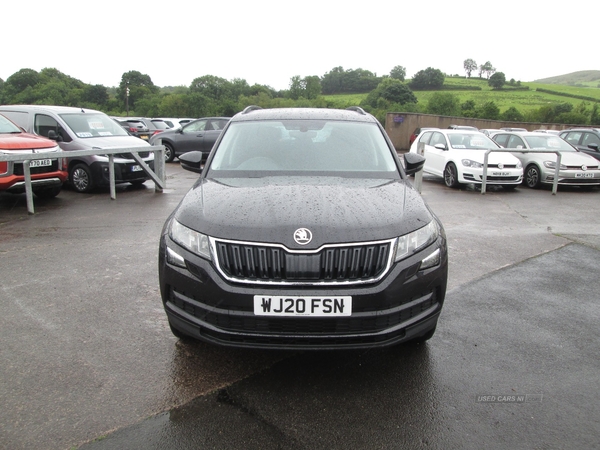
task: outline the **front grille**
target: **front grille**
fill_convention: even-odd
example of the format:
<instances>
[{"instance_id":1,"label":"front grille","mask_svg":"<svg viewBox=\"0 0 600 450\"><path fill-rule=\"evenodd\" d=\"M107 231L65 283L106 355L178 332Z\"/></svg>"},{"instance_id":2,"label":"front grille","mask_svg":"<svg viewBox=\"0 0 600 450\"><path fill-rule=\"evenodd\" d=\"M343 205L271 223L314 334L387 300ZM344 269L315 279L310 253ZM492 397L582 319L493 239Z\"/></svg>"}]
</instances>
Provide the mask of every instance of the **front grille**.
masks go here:
<instances>
[{"instance_id":1,"label":"front grille","mask_svg":"<svg viewBox=\"0 0 600 450\"><path fill-rule=\"evenodd\" d=\"M115 154L114 156L119 158L128 159L134 159L131 153L125 153L123 154ZM149 152L138 152L137 154L142 158L146 158L149 156Z\"/></svg>"},{"instance_id":2,"label":"front grille","mask_svg":"<svg viewBox=\"0 0 600 450\"><path fill-rule=\"evenodd\" d=\"M216 240L217 265L225 277L233 281L248 282L288 282L292 283L343 282L362 282L376 280L382 277L389 266L392 241L379 242L356 245L326 246L315 252L292 252L282 247L260 244L244 243Z\"/></svg>"},{"instance_id":3,"label":"front grille","mask_svg":"<svg viewBox=\"0 0 600 450\"><path fill-rule=\"evenodd\" d=\"M498 176L487 176L487 180L485 181L506 181L515 182L519 180L519 177L517 176L504 176L506 177Z\"/></svg>"},{"instance_id":4,"label":"front grille","mask_svg":"<svg viewBox=\"0 0 600 450\"><path fill-rule=\"evenodd\" d=\"M517 165L515 164L503 164L502 167L502 169L513 169L517 167ZM488 164L488 169L491 168L499 168L499 164Z\"/></svg>"},{"instance_id":5,"label":"front grille","mask_svg":"<svg viewBox=\"0 0 600 450\"><path fill-rule=\"evenodd\" d=\"M30 167L30 172L33 176L33 174L39 174L55 172L58 170L58 160L52 160L50 166ZM13 174L23 176L24 174L23 163L14 163L13 170Z\"/></svg>"},{"instance_id":6,"label":"front grille","mask_svg":"<svg viewBox=\"0 0 600 450\"><path fill-rule=\"evenodd\" d=\"M216 338L230 340L241 339L248 342L255 340L268 339L272 335L275 342L281 343L282 338L302 338L298 341L310 342L314 339L327 337L330 342L333 338L338 338L368 342L373 339L390 339L389 335L383 332L407 321L439 305L436 290L424 292L417 296L404 299L393 307L381 310L375 315L368 313L361 314L361 308L353 307L352 316L328 318L322 317L313 318L307 317L277 317L255 316L250 310L246 311L210 307L171 288L168 301L177 309L189 314L216 329L212 331L204 328L203 332L213 333Z\"/></svg>"}]
</instances>

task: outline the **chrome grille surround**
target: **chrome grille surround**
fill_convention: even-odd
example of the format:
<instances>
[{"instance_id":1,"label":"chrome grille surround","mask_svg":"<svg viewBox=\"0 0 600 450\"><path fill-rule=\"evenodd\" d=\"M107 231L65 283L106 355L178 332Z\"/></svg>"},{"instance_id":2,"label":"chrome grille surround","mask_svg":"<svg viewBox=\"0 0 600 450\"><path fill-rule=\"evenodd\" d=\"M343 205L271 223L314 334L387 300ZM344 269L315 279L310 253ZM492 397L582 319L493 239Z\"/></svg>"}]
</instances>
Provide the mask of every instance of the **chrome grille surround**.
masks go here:
<instances>
[{"instance_id":1,"label":"chrome grille surround","mask_svg":"<svg viewBox=\"0 0 600 450\"><path fill-rule=\"evenodd\" d=\"M397 238L378 241L334 244L326 244L314 250L292 250L280 244L238 241L209 237L213 260L218 271L226 280L236 283L264 285L312 286L335 285L353 285L375 283L382 279L391 269Z\"/></svg>"}]
</instances>

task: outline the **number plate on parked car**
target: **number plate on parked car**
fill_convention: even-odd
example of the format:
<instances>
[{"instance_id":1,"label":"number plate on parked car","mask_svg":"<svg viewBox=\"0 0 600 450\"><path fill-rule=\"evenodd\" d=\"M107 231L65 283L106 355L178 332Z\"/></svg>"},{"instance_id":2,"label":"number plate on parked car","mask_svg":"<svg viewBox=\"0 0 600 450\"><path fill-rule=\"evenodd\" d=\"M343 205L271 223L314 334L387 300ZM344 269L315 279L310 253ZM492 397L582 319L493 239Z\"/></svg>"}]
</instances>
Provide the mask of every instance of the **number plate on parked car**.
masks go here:
<instances>
[{"instance_id":1,"label":"number plate on parked car","mask_svg":"<svg viewBox=\"0 0 600 450\"><path fill-rule=\"evenodd\" d=\"M576 178L594 178L595 176L595 174L593 173L577 173L575 174Z\"/></svg>"},{"instance_id":2,"label":"number plate on parked car","mask_svg":"<svg viewBox=\"0 0 600 450\"><path fill-rule=\"evenodd\" d=\"M493 172L492 175L495 176L508 176L511 174L508 172Z\"/></svg>"},{"instance_id":3,"label":"number plate on parked car","mask_svg":"<svg viewBox=\"0 0 600 450\"><path fill-rule=\"evenodd\" d=\"M305 316L322 317L351 316L352 308L352 296L324 297L296 297L263 295L254 295L254 314L264 316Z\"/></svg>"},{"instance_id":4,"label":"number plate on parked car","mask_svg":"<svg viewBox=\"0 0 600 450\"><path fill-rule=\"evenodd\" d=\"M50 159L44 159L42 160L31 160L30 163L30 167L38 167L51 166L52 162L52 160Z\"/></svg>"},{"instance_id":5,"label":"number plate on parked car","mask_svg":"<svg viewBox=\"0 0 600 450\"><path fill-rule=\"evenodd\" d=\"M142 171L142 167L139 165L134 165L131 167L131 171L134 172L138 171Z\"/></svg>"}]
</instances>

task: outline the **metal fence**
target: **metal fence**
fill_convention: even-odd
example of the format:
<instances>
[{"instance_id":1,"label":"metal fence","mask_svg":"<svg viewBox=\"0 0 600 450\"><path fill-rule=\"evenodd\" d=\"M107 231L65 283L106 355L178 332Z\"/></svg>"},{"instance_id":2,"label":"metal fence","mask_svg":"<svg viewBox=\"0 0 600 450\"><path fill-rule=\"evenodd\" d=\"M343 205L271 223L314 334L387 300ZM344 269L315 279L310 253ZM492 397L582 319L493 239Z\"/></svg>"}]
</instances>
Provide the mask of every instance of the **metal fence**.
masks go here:
<instances>
[{"instance_id":1,"label":"metal fence","mask_svg":"<svg viewBox=\"0 0 600 450\"><path fill-rule=\"evenodd\" d=\"M0 161L22 162L25 182L25 186L28 214L34 214L33 192L30 168L30 164L32 160L48 159L66 158L82 156L103 155L108 156L110 195L110 199L116 199L114 160L114 154L126 153L131 154L133 158L148 175L155 184L155 192L161 193L166 186L164 153L166 148L162 145L157 146L107 148L101 149L70 151L52 152L48 152L13 154L0 153ZM154 155L154 169L153 171L139 155L140 152L147 152L152 151Z\"/></svg>"}]
</instances>

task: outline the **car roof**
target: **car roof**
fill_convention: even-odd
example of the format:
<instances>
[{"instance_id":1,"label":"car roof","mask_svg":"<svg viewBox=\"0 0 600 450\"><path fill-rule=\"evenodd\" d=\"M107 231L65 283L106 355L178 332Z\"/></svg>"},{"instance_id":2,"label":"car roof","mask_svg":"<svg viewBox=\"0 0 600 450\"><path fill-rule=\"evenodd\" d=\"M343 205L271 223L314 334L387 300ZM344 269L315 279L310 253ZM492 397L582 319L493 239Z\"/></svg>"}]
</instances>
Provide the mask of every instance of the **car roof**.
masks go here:
<instances>
[{"instance_id":1,"label":"car roof","mask_svg":"<svg viewBox=\"0 0 600 450\"><path fill-rule=\"evenodd\" d=\"M251 106L231 118L231 122L270 120L332 120L362 122L378 122L375 118L360 108L354 107L345 110L320 108L285 108L263 109L259 107Z\"/></svg>"},{"instance_id":2,"label":"car roof","mask_svg":"<svg viewBox=\"0 0 600 450\"><path fill-rule=\"evenodd\" d=\"M54 112L58 114L65 113L75 113L79 112L90 113L99 113L104 114L103 112L91 109L76 107L61 106L47 105L1 105L0 109L7 110L12 110L19 111L17 110L28 111L50 111Z\"/></svg>"}]
</instances>

